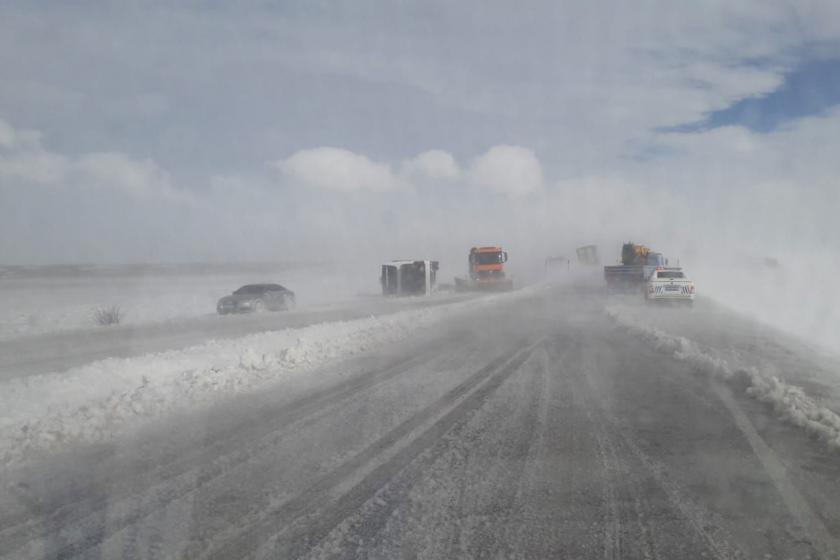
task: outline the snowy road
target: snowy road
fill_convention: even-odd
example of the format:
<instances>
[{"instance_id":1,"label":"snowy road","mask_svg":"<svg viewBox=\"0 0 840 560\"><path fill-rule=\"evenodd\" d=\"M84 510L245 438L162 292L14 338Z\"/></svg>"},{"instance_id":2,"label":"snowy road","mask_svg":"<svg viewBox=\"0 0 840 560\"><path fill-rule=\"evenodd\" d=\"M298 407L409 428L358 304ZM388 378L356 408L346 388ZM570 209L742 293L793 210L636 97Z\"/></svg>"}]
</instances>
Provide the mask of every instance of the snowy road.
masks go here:
<instances>
[{"instance_id":1,"label":"snowy road","mask_svg":"<svg viewBox=\"0 0 840 560\"><path fill-rule=\"evenodd\" d=\"M535 558L840 558L840 455L800 427L780 420L770 406L746 396L740 379L725 381L699 372L696 364L663 352L606 314L603 293L557 286L516 299L468 309L441 328L329 366L314 375L293 378L257 394L241 395L201 412L163 421L128 439L78 449L5 473L0 495L0 557L5 558ZM702 322L703 306L693 312Z\"/></svg>"}]
</instances>

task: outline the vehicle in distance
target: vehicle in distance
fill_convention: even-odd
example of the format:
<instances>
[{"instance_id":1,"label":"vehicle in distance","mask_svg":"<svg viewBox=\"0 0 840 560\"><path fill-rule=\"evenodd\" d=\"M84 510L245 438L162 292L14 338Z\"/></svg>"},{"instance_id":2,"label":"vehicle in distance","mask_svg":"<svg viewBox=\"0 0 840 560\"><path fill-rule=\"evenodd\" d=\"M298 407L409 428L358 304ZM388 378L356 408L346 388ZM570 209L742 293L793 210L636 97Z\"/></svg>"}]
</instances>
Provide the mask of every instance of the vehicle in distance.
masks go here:
<instances>
[{"instance_id":1,"label":"vehicle in distance","mask_svg":"<svg viewBox=\"0 0 840 560\"><path fill-rule=\"evenodd\" d=\"M609 288L615 290L637 290L644 286L646 281L650 278L654 270L667 265L667 261L661 253L655 252L644 246L629 242L622 245L621 264L617 265L609 265L604 267L604 277Z\"/></svg>"},{"instance_id":2,"label":"vehicle in distance","mask_svg":"<svg viewBox=\"0 0 840 560\"><path fill-rule=\"evenodd\" d=\"M588 245L575 249L579 264L592 265L596 265L600 264L600 259L598 253L598 247L595 245Z\"/></svg>"},{"instance_id":3,"label":"vehicle in distance","mask_svg":"<svg viewBox=\"0 0 840 560\"><path fill-rule=\"evenodd\" d=\"M513 279L506 275L505 264L508 260L508 254L501 247L490 246L486 247L472 247L468 256L468 276L463 278L459 277L455 278L456 289L461 291L472 290L507 291L513 289Z\"/></svg>"},{"instance_id":4,"label":"vehicle in distance","mask_svg":"<svg viewBox=\"0 0 840 560\"><path fill-rule=\"evenodd\" d=\"M218 314L242 313L286 310L294 307L296 301L294 292L278 284L253 284L243 286L232 293L220 299L217 304Z\"/></svg>"},{"instance_id":5,"label":"vehicle in distance","mask_svg":"<svg viewBox=\"0 0 840 560\"><path fill-rule=\"evenodd\" d=\"M649 302L666 301L692 305L695 297L695 287L693 282L687 278L684 272L679 268L657 268L651 275L647 283L646 298Z\"/></svg>"},{"instance_id":6,"label":"vehicle in distance","mask_svg":"<svg viewBox=\"0 0 840 560\"><path fill-rule=\"evenodd\" d=\"M383 295L390 296L429 295L434 291L437 280L437 273L439 269L439 261L425 260L396 260L382 265L380 280Z\"/></svg>"}]
</instances>

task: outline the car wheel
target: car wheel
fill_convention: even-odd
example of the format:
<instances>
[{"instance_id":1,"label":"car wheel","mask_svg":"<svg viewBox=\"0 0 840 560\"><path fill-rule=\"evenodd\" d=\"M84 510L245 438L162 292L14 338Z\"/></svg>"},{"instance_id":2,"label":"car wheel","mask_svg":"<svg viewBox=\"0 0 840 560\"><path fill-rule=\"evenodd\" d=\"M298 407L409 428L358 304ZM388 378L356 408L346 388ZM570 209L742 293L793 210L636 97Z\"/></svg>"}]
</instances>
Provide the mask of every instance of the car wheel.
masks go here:
<instances>
[{"instance_id":1,"label":"car wheel","mask_svg":"<svg viewBox=\"0 0 840 560\"><path fill-rule=\"evenodd\" d=\"M259 313L265 312L267 310L267 306L263 300L256 300L253 306L253 311Z\"/></svg>"}]
</instances>

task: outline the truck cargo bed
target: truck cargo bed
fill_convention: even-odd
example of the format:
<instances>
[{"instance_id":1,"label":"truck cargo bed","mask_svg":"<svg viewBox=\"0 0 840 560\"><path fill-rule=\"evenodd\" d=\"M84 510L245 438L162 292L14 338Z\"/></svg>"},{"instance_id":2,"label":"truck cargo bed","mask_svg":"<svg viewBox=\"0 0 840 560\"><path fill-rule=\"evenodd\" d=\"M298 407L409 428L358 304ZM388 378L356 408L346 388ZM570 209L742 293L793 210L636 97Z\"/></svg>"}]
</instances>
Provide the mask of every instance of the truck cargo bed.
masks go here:
<instances>
[{"instance_id":1,"label":"truck cargo bed","mask_svg":"<svg viewBox=\"0 0 840 560\"><path fill-rule=\"evenodd\" d=\"M609 288L630 288L637 287L644 283L656 268L656 266L650 265L615 265L613 266L604 266L604 277Z\"/></svg>"}]
</instances>

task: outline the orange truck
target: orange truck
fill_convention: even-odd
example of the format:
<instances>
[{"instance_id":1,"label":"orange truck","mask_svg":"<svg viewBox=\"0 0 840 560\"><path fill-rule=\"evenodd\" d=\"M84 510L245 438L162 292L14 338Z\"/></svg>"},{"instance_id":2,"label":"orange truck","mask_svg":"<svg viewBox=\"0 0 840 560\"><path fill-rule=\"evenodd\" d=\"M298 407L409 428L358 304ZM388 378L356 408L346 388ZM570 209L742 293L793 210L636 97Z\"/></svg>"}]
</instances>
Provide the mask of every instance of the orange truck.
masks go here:
<instances>
[{"instance_id":1,"label":"orange truck","mask_svg":"<svg viewBox=\"0 0 840 560\"><path fill-rule=\"evenodd\" d=\"M491 246L487 247L475 247L471 248L468 259L468 277L455 278L456 288L460 290L476 290L505 291L513 289L512 278L506 275L505 264L508 259L508 254L500 247Z\"/></svg>"}]
</instances>

